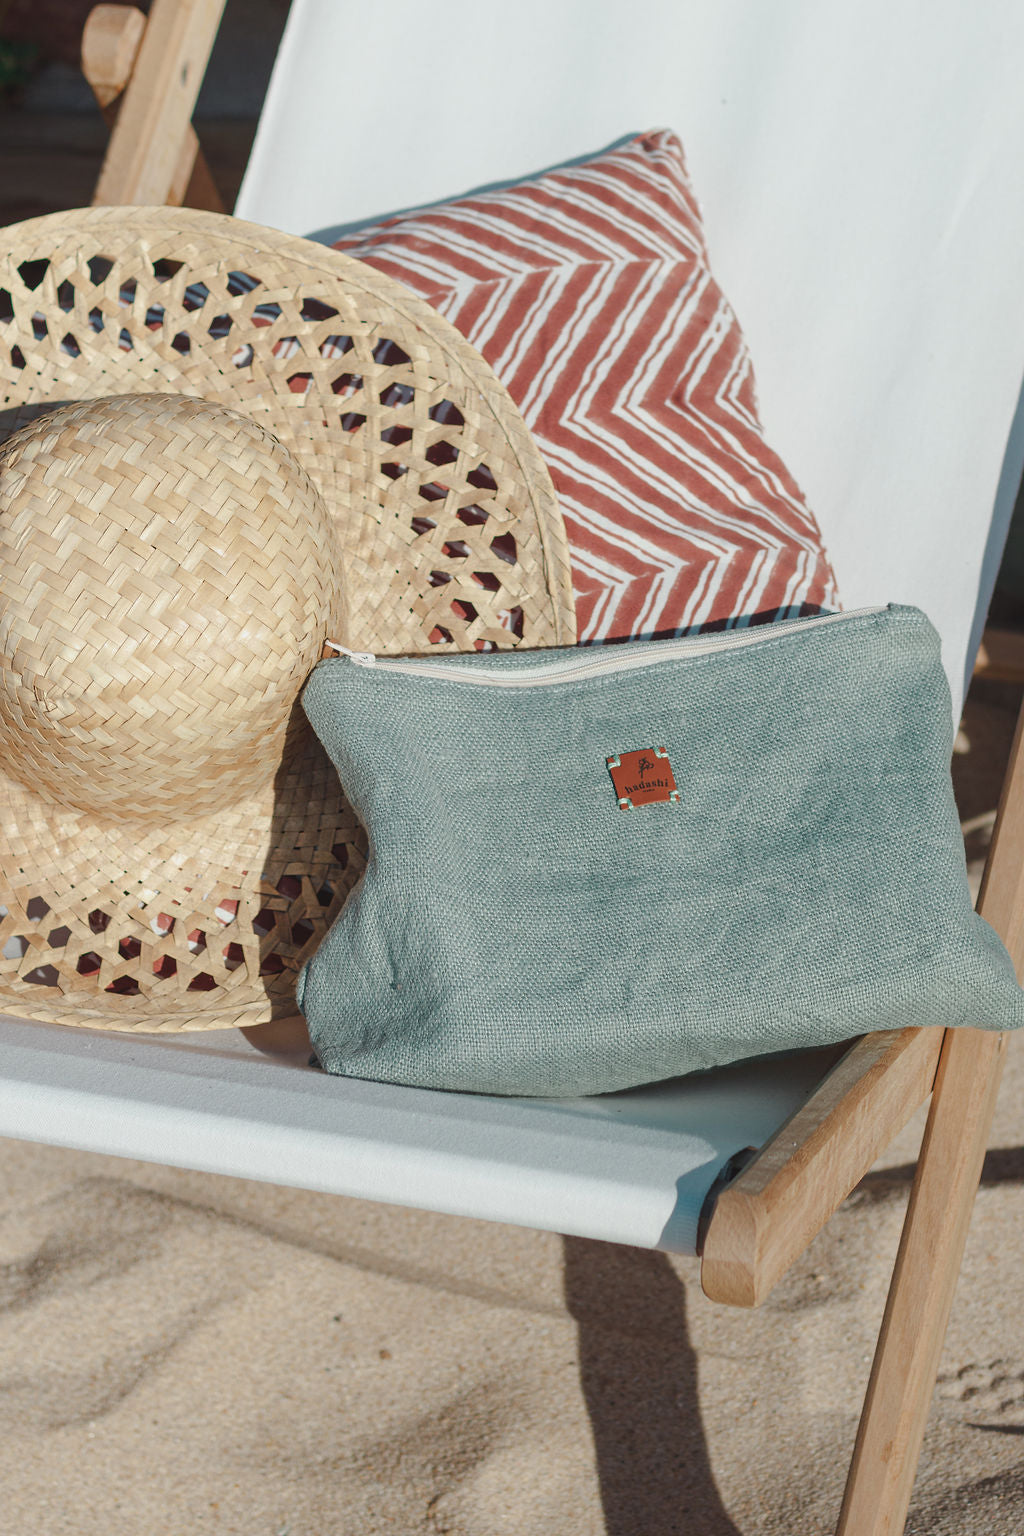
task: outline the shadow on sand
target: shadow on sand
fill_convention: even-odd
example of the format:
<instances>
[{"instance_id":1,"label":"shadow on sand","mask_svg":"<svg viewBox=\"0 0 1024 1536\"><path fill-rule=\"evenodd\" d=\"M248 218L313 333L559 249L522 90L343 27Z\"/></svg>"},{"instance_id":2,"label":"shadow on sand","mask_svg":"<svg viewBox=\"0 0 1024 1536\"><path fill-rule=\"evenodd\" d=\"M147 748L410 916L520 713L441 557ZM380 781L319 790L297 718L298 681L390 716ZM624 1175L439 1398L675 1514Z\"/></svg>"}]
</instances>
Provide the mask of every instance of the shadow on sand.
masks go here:
<instances>
[{"instance_id":1,"label":"shadow on sand","mask_svg":"<svg viewBox=\"0 0 1024 1536\"><path fill-rule=\"evenodd\" d=\"M708 1454L699 1408L696 1357L687 1332L685 1290L664 1254L584 1239L563 1238L565 1303L578 1328L581 1385L592 1428L607 1536L740 1536L719 1498Z\"/></svg>"}]
</instances>

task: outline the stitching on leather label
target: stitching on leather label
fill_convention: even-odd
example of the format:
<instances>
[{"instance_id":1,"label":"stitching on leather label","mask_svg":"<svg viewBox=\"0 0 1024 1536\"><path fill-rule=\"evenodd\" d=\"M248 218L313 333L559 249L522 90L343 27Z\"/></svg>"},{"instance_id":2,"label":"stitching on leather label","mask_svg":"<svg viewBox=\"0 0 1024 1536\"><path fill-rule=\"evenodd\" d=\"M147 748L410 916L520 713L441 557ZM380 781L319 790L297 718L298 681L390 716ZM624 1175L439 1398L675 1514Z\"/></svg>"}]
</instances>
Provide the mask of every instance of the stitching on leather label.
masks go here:
<instances>
[{"instance_id":1,"label":"stitching on leather label","mask_svg":"<svg viewBox=\"0 0 1024 1536\"><path fill-rule=\"evenodd\" d=\"M620 809L632 809L658 802L678 803L680 799L666 747L650 748L611 755L606 759Z\"/></svg>"}]
</instances>

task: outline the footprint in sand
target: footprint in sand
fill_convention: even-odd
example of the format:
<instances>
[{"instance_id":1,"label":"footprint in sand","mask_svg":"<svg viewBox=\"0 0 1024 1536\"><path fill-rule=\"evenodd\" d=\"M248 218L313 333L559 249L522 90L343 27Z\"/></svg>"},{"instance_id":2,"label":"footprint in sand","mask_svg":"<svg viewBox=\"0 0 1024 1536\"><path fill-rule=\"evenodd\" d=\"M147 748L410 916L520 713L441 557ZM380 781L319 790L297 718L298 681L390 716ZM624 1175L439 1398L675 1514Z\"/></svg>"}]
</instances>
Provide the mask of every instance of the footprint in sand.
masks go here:
<instances>
[{"instance_id":1,"label":"footprint in sand","mask_svg":"<svg viewBox=\"0 0 1024 1536\"><path fill-rule=\"evenodd\" d=\"M983 1427L1024 1434L1024 1368L1019 1362L1003 1358L987 1362L969 1363L954 1371L939 1374L937 1385L938 1397L945 1411L964 1422Z\"/></svg>"}]
</instances>

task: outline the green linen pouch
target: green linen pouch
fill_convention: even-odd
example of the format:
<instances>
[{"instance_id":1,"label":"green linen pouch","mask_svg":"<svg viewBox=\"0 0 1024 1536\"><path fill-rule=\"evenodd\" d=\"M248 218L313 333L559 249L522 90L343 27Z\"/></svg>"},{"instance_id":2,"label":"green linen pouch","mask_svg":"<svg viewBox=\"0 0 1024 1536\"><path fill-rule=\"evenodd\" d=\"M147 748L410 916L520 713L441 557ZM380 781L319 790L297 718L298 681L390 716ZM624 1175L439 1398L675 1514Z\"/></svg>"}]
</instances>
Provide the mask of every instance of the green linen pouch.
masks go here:
<instances>
[{"instance_id":1,"label":"green linen pouch","mask_svg":"<svg viewBox=\"0 0 1024 1536\"><path fill-rule=\"evenodd\" d=\"M1024 997L1003 944L971 905L949 767L954 729L937 633L918 609L892 606L674 640L616 646L416 659L344 655L321 662L308 679L302 703L370 837L367 870L299 979L298 996L319 1061L330 1072L409 1085L515 1095L567 1096L611 1091L759 1054L838 1041L866 1031L949 1024L1000 1029L1024 1025Z\"/></svg>"}]
</instances>

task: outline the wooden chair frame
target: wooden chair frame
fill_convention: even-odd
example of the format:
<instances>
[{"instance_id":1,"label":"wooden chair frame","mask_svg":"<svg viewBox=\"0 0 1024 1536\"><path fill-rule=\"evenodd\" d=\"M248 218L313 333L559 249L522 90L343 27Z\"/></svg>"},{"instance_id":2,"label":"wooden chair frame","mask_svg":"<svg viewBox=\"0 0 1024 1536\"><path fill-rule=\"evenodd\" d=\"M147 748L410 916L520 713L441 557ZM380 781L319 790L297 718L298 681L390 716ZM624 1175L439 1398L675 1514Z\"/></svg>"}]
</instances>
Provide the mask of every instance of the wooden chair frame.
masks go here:
<instances>
[{"instance_id":1,"label":"wooden chair frame","mask_svg":"<svg viewBox=\"0 0 1024 1536\"><path fill-rule=\"evenodd\" d=\"M930 1093L930 1109L853 1455L836 1536L893 1536L902 1531L990 1128L1005 1054L1004 1035L937 1028L864 1036L844 1053L807 1102L716 1198L704 1224L701 1282L709 1299L747 1307L760 1303ZM148 19L129 6L98 5L90 15L82 41L83 70L113 130L94 200L98 204L176 204L221 209L190 118L223 11L224 0L153 0ZM978 908L1001 935L1020 974L1024 959L1024 713L1015 735ZM988 635L981 665L991 670L993 649L1001 655L1002 643Z\"/></svg>"}]
</instances>

